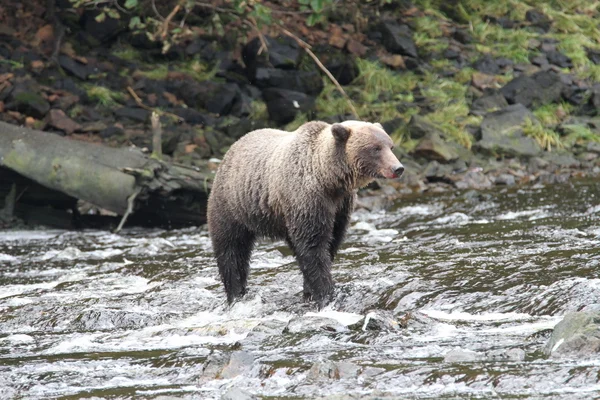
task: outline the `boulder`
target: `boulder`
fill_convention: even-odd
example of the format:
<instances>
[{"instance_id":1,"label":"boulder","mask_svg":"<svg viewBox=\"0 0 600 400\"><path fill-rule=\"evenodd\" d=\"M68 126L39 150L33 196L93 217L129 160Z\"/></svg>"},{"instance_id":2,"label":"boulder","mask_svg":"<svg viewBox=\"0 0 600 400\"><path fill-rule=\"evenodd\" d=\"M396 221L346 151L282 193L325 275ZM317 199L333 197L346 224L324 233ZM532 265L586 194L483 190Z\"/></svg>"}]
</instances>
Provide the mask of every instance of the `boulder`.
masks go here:
<instances>
[{"instance_id":1,"label":"boulder","mask_svg":"<svg viewBox=\"0 0 600 400\"><path fill-rule=\"evenodd\" d=\"M125 24L122 23L121 19L112 18L108 15L102 20L98 21L97 16L103 12L99 9L94 8L83 11L80 21L81 26L82 26L87 38L92 46L108 42L111 40L116 38L125 28Z\"/></svg>"},{"instance_id":2,"label":"boulder","mask_svg":"<svg viewBox=\"0 0 600 400\"><path fill-rule=\"evenodd\" d=\"M389 20L385 21L382 21L379 26L379 31L381 32L384 46L389 52L416 58L418 57L418 55L415 43L412 37L412 30L406 25L398 23L394 21Z\"/></svg>"},{"instance_id":3,"label":"boulder","mask_svg":"<svg viewBox=\"0 0 600 400\"><path fill-rule=\"evenodd\" d=\"M264 36L267 45L267 49L262 49L262 53L258 54L262 44L258 37L255 38L246 44L242 50L243 61L247 68L247 73L250 80L253 80L256 68L261 67L287 69L295 69L298 65L302 56L302 50L294 40L286 36L275 39L268 36Z\"/></svg>"},{"instance_id":4,"label":"boulder","mask_svg":"<svg viewBox=\"0 0 600 400\"><path fill-rule=\"evenodd\" d=\"M236 351L231 354L228 362L222 370L219 375L221 378L228 379L234 378L237 376L245 374L251 370L253 366L254 360L254 356L250 353L246 351Z\"/></svg>"},{"instance_id":5,"label":"boulder","mask_svg":"<svg viewBox=\"0 0 600 400\"><path fill-rule=\"evenodd\" d=\"M501 109L502 109L508 106L508 103L503 95L499 92L495 90L486 90L483 96L474 100L471 106L471 113L475 115L484 115L487 113Z\"/></svg>"},{"instance_id":6,"label":"boulder","mask_svg":"<svg viewBox=\"0 0 600 400\"><path fill-rule=\"evenodd\" d=\"M600 314L596 311L584 311L566 314L562 321L555 326L552 334L544 349L544 353L551 358L566 358L579 360L589 358L597 359L600 351Z\"/></svg>"},{"instance_id":7,"label":"boulder","mask_svg":"<svg viewBox=\"0 0 600 400\"><path fill-rule=\"evenodd\" d=\"M524 156L534 156L541 152L541 147L533 138L523 135L522 125L529 119L535 122L535 118L529 110L521 104L514 104L497 111L486 114L482 122L480 130L481 136L475 147L493 155Z\"/></svg>"},{"instance_id":8,"label":"boulder","mask_svg":"<svg viewBox=\"0 0 600 400\"><path fill-rule=\"evenodd\" d=\"M586 52L588 59L597 65L600 64L600 50L589 48L586 47Z\"/></svg>"},{"instance_id":9,"label":"boulder","mask_svg":"<svg viewBox=\"0 0 600 400\"><path fill-rule=\"evenodd\" d=\"M557 66L561 68L571 68L573 65L571 58L558 51L554 50L555 51L550 51L546 52L546 57L549 63Z\"/></svg>"},{"instance_id":10,"label":"boulder","mask_svg":"<svg viewBox=\"0 0 600 400\"><path fill-rule=\"evenodd\" d=\"M294 120L294 119L299 112L307 112L312 109L315 101L314 97L309 96L303 93L294 91L276 88L268 88L263 91L263 97L267 105L267 109L270 119L279 124L286 124Z\"/></svg>"},{"instance_id":11,"label":"boulder","mask_svg":"<svg viewBox=\"0 0 600 400\"><path fill-rule=\"evenodd\" d=\"M443 136L443 132L433 124L420 115L413 115L408 123L407 128L410 138L415 139L421 139L428 135L432 134L436 134L439 136Z\"/></svg>"},{"instance_id":12,"label":"boulder","mask_svg":"<svg viewBox=\"0 0 600 400\"><path fill-rule=\"evenodd\" d=\"M295 91L315 96L321 92L324 86L321 75L316 71L301 71L259 67L256 71L255 78L252 83L261 89L272 88L277 88Z\"/></svg>"},{"instance_id":13,"label":"boulder","mask_svg":"<svg viewBox=\"0 0 600 400\"><path fill-rule=\"evenodd\" d=\"M318 54L324 66L331 72L331 73L341 85L348 85L358 77L359 71L355 58L343 53L340 51L335 51L329 47Z\"/></svg>"},{"instance_id":14,"label":"boulder","mask_svg":"<svg viewBox=\"0 0 600 400\"><path fill-rule=\"evenodd\" d=\"M490 75L496 75L500 73L500 68L496 60L491 56L486 54L479 59L473 63L473 68L483 73Z\"/></svg>"},{"instance_id":15,"label":"boulder","mask_svg":"<svg viewBox=\"0 0 600 400\"><path fill-rule=\"evenodd\" d=\"M537 107L560 100L564 85L559 74L551 71L540 71L530 76L522 75L514 79L508 83L500 90L510 105L519 103L527 107L533 106Z\"/></svg>"},{"instance_id":16,"label":"boulder","mask_svg":"<svg viewBox=\"0 0 600 400\"><path fill-rule=\"evenodd\" d=\"M530 23L533 26L538 28L544 32L548 31L552 22L549 17L540 11L533 9L529 9L526 13L525 17L526 21Z\"/></svg>"},{"instance_id":17,"label":"boulder","mask_svg":"<svg viewBox=\"0 0 600 400\"><path fill-rule=\"evenodd\" d=\"M438 133L430 133L423 137L413 151L414 155L423 157L429 160L434 160L445 163L455 160L460 156L445 140L443 140Z\"/></svg>"},{"instance_id":18,"label":"boulder","mask_svg":"<svg viewBox=\"0 0 600 400\"><path fill-rule=\"evenodd\" d=\"M178 81L170 85L170 91L185 102L187 106L196 109L200 108L219 115L226 115L231 112L236 102L240 100L241 92L239 86L234 83L226 83L206 81L201 83L189 80Z\"/></svg>"}]
</instances>

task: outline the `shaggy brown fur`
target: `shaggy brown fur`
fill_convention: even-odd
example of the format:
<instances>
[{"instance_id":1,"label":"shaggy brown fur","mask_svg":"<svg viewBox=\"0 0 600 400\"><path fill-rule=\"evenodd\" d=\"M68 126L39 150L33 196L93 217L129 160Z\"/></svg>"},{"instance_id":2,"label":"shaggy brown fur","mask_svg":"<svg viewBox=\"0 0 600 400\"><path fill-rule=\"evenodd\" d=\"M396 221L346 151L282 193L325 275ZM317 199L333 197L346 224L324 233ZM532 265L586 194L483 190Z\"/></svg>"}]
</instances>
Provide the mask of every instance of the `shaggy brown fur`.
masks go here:
<instances>
[{"instance_id":1,"label":"shaggy brown fur","mask_svg":"<svg viewBox=\"0 0 600 400\"><path fill-rule=\"evenodd\" d=\"M248 133L233 144L224 157L215 177L208 203L208 225L219 270L230 303L236 298L245 294L251 253L257 236L285 240L293 251L304 277L304 297L317 301L320 308L328 302L333 292L333 283L330 270L333 259L344 237L353 207L355 190L378 178L395 178L401 175L404 169L391 150L393 143L381 125L355 121L347 121L331 125L323 122L308 122L292 133L268 128Z\"/></svg>"}]
</instances>

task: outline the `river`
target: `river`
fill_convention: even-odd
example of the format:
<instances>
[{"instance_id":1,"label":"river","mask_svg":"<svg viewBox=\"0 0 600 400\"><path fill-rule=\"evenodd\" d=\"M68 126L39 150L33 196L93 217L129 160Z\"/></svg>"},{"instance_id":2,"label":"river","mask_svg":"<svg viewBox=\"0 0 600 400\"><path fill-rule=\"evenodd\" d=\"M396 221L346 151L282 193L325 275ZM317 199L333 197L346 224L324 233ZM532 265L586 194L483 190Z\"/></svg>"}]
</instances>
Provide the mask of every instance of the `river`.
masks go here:
<instances>
[{"instance_id":1,"label":"river","mask_svg":"<svg viewBox=\"0 0 600 400\"><path fill-rule=\"evenodd\" d=\"M587 399L600 397L600 360L548 360L541 351L554 325L567 313L600 301L600 187L597 181L573 181L563 185L499 188L485 192L464 191L402 199L386 212L356 211L347 239L332 269L337 286L335 302L320 313L301 301L302 279L289 250L281 243L260 242L252 260L248 295L230 308L226 306L206 228L170 231L130 229L119 235L101 231L30 230L0 232L0 399L158 398L220 399L226 392L230 398L248 398L249 394L265 399L520 398Z\"/></svg>"}]
</instances>

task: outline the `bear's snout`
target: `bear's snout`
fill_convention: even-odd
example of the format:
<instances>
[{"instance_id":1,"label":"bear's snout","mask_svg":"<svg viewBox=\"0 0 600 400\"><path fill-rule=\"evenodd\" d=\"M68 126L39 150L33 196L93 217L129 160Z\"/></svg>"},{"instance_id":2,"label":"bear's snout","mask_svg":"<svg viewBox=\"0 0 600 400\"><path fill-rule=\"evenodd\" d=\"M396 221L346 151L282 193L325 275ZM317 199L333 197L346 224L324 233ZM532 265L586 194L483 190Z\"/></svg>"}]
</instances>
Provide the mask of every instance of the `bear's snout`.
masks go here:
<instances>
[{"instance_id":1,"label":"bear's snout","mask_svg":"<svg viewBox=\"0 0 600 400\"><path fill-rule=\"evenodd\" d=\"M392 168L393 169L393 173L395 176L396 177L401 177L405 169L402 164L400 164Z\"/></svg>"}]
</instances>

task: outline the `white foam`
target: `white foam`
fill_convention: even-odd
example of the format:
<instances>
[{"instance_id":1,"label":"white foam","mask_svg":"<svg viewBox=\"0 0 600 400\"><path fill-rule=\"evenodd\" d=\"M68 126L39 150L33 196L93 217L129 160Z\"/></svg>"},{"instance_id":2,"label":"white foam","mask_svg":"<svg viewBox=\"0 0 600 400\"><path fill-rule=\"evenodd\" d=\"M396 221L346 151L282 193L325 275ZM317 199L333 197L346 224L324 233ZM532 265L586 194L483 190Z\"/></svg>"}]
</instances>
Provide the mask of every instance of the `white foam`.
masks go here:
<instances>
[{"instance_id":1,"label":"white foam","mask_svg":"<svg viewBox=\"0 0 600 400\"><path fill-rule=\"evenodd\" d=\"M488 322L502 322L511 321L528 320L532 318L531 314L521 313L490 313L472 314L464 312L454 312L450 313L443 311L430 309L428 310L421 310L420 312L425 315L435 319L449 321L465 321Z\"/></svg>"},{"instance_id":2,"label":"white foam","mask_svg":"<svg viewBox=\"0 0 600 400\"><path fill-rule=\"evenodd\" d=\"M329 309L325 309L319 312L307 312L305 315L309 317L313 316L316 317L329 318L337 321L341 324L347 326L352 325L360 321L364 318L362 315L353 313L343 312L333 310Z\"/></svg>"}]
</instances>

